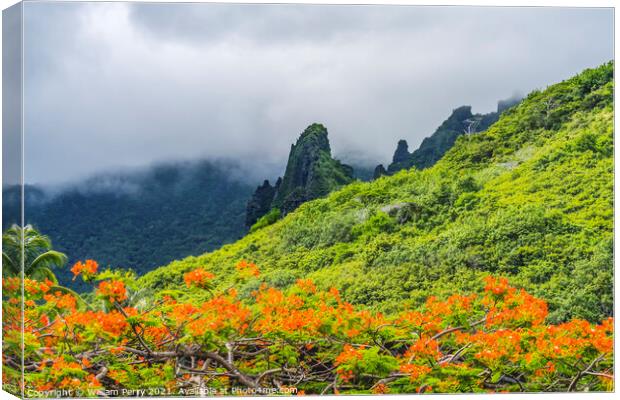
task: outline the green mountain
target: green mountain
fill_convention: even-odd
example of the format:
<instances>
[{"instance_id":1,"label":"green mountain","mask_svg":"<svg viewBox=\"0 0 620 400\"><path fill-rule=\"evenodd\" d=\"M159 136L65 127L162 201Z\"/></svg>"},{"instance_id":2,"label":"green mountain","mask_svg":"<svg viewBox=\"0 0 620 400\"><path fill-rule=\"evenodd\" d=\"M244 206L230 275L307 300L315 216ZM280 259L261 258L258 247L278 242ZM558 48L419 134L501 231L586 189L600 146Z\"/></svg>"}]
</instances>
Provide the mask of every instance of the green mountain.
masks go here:
<instances>
[{"instance_id":1,"label":"green mountain","mask_svg":"<svg viewBox=\"0 0 620 400\"><path fill-rule=\"evenodd\" d=\"M455 143L458 136L484 131L497 121L503 112L517 104L521 100L516 98L498 101L497 111L485 114L472 114L470 106L462 106L455 109L452 113L437 129L432 135L424 139L419 147L413 153L409 153L407 141L403 139L399 141L391 163L385 173L381 171L382 165L378 166L375 175L392 174L404 169L415 168L422 169L430 167L440 160L443 156Z\"/></svg>"},{"instance_id":2,"label":"green mountain","mask_svg":"<svg viewBox=\"0 0 620 400\"><path fill-rule=\"evenodd\" d=\"M407 304L418 305L429 296L479 290L481 278L490 273L503 276L550 302L550 322L576 317L597 320L613 313L613 62L528 95L519 105L504 112L498 121L483 132L460 136L439 162L423 170L404 170L368 183L357 181L325 197L305 203L282 219L214 252L173 262L140 278L141 285L155 289L178 287L183 284L183 273L201 265L223 278L222 287L232 284L234 265L243 258L260 265L262 281L277 287L287 287L302 277L312 278L320 288L337 287L345 300L389 312ZM241 286L240 295L248 297L258 284L253 282ZM296 188L290 179L285 187Z\"/></svg>"},{"instance_id":3,"label":"green mountain","mask_svg":"<svg viewBox=\"0 0 620 400\"><path fill-rule=\"evenodd\" d=\"M337 188L349 183L353 182L353 169L337 160L332 158L327 129L323 125L315 123L306 128L295 144L291 145L291 149L283 178L277 181L274 188L266 180L255 192L247 207L246 218L246 224L249 228L272 209L278 209L284 216L299 207L302 203L325 196Z\"/></svg>"},{"instance_id":4,"label":"green mountain","mask_svg":"<svg viewBox=\"0 0 620 400\"><path fill-rule=\"evenodd\" d=\"M227 164L202 161L193 163L162 164L143 171L119 174L103 174L52 193L35 186L26 186L26 221L53 238L54 249L65 253L70 257L69 264L88 258L95 259L103 266L131 268L141 274L179 258L214 250L222 245L239 239L245 231L243 221L245 205L253 186L230 177L236 166ZM11 216L20 214L9 210L18 207L19 196L14 195L16 188L6 188L3 192L4 201L3 228L18 221L10 221ZM61 283L79 290L88 288L80 280L72 281L73 274L66 268L55 271Z\"/></svg>"}]
</instances>

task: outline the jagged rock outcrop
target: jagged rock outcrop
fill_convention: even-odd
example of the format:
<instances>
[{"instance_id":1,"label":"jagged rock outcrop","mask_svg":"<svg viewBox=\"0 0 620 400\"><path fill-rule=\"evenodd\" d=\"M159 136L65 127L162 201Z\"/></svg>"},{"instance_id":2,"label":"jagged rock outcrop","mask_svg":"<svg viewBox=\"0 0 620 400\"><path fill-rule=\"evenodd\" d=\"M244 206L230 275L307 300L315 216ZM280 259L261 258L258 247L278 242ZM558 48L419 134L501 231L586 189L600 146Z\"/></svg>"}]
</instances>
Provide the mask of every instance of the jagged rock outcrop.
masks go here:
<instances>
[{"instance_id":1,"label":"jagged rock outcrop","mask_svg":"<svg viewBox=\"0 0 620 400\"><path fill-rule=\"evenodd\" d=\"M424 139L419 148L414 151L406 162L395 166L391 164L387 171L394 172L401 169L415 167L419 169L427 168L435 164L454 144L457 138L463 134L477 132L481 121L478 116L474 116L471 112L471 106L462 106L455 109L452 113L439 127L431 136Z\"/></svg>"},{"instance_id":2,"label":"jagged rock outcrop","mask_svg":"<svg viewBox=\"0 0 620 400\"><path fill-rule=\"evenodd\" d=\"M276 192L276 187L271 186L270 181L265 180L261 186L258 186L256 190L247 204L246 209L246 218L245 223L247 227L251 227L262 216L269 212Z\"/></svg>"},{"instance_id":3,"label":"jagged rock outcrop","mask_svg":"<svg viewBox=\"0 0 620 400\"><path fill-rule=\"evenodd\" d=\"M272 207L279 208L284 215L291 212L304 202L324 196L339 187L353 181L353 169L332 158L327 129L323 125L315 123L309 126L301 135L296 143L292 145L285 173L274 199Z\"/></svg>"},{"instance_id":4,"label":"jagged rock outcrop","mask_svg":"<svg viewBox=\"0 0 620 400\"><path fill-rule=\"evenodd\" d=\"M408 169L414 167L421 169L430 167L436 163L454 144L459 136L484 131L497 121L502 113L520 102L519 98L514 97L510 99L504 100L498 102L497 111L486 114L472 114L471 110L471 106L462 106L454 109L452 113L437 129L432 135L424 139L418 149L411 153L408 152L407 143L405 140L399 140L392 162L387 169L387 173L392 174L403 169Z\"/></svg>"},{"instance_id":5,"label":"jagged rock outcrop","mask_svg":"<svg viewBox=\"0 0 620 400\"><path fill-rule=\"evenodd\" d=\"M394 152L392 163L399 163L407 161L411 155L408 150L408 144L406 140L399 140L395 154Z\"/></svg>"},{"instance_id":6,"label":"jagged rock outcrop","mask_svg":"<svg viewBox=\"0 0 620 400\"><path fill-rule=\"evenodd\" d=\"M273 198L268 207L264 201L270 192L264 184L259 188L248 204L246 223L250 226L271 209L278 208L283 216L294 210L302 204L307 201L322 197L334 190L353 181L353 168L340 162L332 157L327 130L323 125L315 123L306 128L297 141L291 148L284 176L277 181L273 191Z\"/></svg>"},{"instance_id":7,"label":"jagged rock outcrop","mask_svg":"<svg viewBox=\"0 0 620 400\"><path fill-rule=\"evenodd\" d=\"M384 164L379 164L375 169L373 175L373 180L377 179L384 175L387 175L387 172L383 165Z\"/></svg>"}]
</instances>

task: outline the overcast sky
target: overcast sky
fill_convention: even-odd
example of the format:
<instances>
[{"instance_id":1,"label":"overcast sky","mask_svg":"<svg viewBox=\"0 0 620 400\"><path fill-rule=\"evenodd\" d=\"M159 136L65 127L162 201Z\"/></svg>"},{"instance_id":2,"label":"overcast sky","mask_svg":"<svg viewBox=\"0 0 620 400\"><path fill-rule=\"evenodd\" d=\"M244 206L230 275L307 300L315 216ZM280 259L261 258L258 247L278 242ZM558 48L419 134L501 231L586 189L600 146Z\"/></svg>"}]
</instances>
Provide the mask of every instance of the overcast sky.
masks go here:
<instances>
[{"instance_id":1,"label":"overcast sky","mask_svg":"<svg viewBox=\"0 0 620 400\"><path fill-rule=\"evenodd\" d=\"M46 3L26 2L24 8L26 181L32 183L57 183L78 179L93 173L113 169L144 166L153 162L202 158L237 158L252 166L253 176L264 174L276 164L283 170L290 145L310 122L321 122L327 126L333 152L348 161L389 162L399 138L407 139L412 150L458 106L470 104L475 112L491 112L499 99L541 88L613 58L613 15L611 9L481 8L378 6L224 5L212 4Z\"/></svg>"}]
</instances>

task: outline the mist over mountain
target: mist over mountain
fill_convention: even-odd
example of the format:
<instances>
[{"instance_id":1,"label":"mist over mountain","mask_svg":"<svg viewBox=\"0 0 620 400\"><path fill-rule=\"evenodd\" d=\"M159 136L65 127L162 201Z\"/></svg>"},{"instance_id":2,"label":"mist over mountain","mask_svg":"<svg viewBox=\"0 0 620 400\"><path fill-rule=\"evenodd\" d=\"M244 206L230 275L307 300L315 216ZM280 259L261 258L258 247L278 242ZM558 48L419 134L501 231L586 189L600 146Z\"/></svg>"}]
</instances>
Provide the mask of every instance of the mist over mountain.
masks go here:
<instances>
[{"instance_id":1,"label":"mist over mountain","mask_svg":"<svg viewBox=\"0 0 620 400\"><path fill-rule=\"evenodd\" d=\"M408 169L368 182L355 181L323 197L310 201L278 220L259 226L234 244L213 252L174 262L140 277L139 284L156 290L182 287L186 273L200 267L215 274L222 289L235 283L235 267L240 260L250 260L260 267L260 282L281 289L298 290L297 281L310 278L321 291L335 286L343 301L391 313L410 306L422 306L430 296L442 296L478 287L489 274L505 277L549 302L549 321L560 322L575 318L599 321L613 314L613 117L614 63L607 63L540 91L533 91L516 106L502 113L497 121L479 133L461 134L462 122L475 116L468 107L458 109L444 126L444 133L460 133L453 144L433 166L421 169ZM257 281L238 284L239 293L248 296L259 286ZM399 155L406 160L408 152L401 143Z\"/></svg>"},{"instance_id":2,"label":"mist over mountain","mask_svg":"<svg viewBox=\"0 0 620 400\"><path fill-rule=\"evenodd\" d=\"M76 261L88 258L96 259L104 266L131 268L141 274L174 259L213 250L242 236L244 229L244 216L246 203L255 185L243 177L241 164L230 161L195 161L160 164L134 171L102 173L82 181L60 186L44 187L29 185L25 187L25 221L51 237L55 249L69 255L69 266ZM19 220L19 186L3 188L3 229ZM67 267L56 272L61 283L82 290L82 281L71 282L72 275Z\"/></svg>"},{"instance_id":3,"label":"mist over mountain","mask_svg":"<svg viewBox=\"0 0 620 400\"><path fill-rule=\"evenodd\" d=\"M494 111L497 99L517 89L525 93L613 58L613 15L608 10L593 8L531 8L515 9L463 7L344 6L223 4L88 2L29 2L24 6L26 64L24 70L25 125L28 129L28 184L78 179L115 166L134 167L162 160L232 157L253 162L258 159L284 166L291 142L296 140L299 130L317 120L329 128L331 145L336 157L350 149L371 155L375 163L389 162L397 141L404 137L414 149L456 105L468 104L479 112ZM263 173L254 184L258 186L267 175Z\"/></svg>"}]
</instances>

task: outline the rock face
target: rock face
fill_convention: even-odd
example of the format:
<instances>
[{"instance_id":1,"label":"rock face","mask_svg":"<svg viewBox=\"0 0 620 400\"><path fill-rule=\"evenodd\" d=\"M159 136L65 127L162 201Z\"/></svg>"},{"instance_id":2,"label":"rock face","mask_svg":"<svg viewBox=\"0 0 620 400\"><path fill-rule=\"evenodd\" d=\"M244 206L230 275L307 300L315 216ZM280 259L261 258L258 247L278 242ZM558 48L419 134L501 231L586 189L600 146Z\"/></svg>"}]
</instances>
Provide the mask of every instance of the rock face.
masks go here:
<instances>
[{"instance_id":1,"label":"rock face","mask_svg":"<svg viewBox=\"0 0 620 400\"><path fill-rule=\"evenodd\" d=\"M261 186L258 186L248 203L246 209L246 218L245 223L247 227L249 227L256 223L259 218L269 212L275 193L276 188L272 186L268 180L265 180Z\"/></svg>"},{"instance_id":2,"label":"rock face","mask_svg":"<svg viewBox=\"0 0 620 400\"><path fill-rule=\"evenodd\" d=\"M300 206L304 202L325 196L335 189L353 181L353 168L332 158L327 129L323 125L314 123L307 128L291 148L284 176L276 184L273 190L272 200L268 207L266 200L269 196L271 186L265 183L259 187L248 204L246 216L246 224L251 225L273 208L278 208L283 216Z\"/></svg>"},{"instance_id":3,"label":"rock face","mask_svg":"<svg viewBox=\"0 0 620 400\"><path fill-rule=\"evenodd\" d=\"M301 135L296 144L292 145L285 173L281 184L276 193L273 203L273 207L279 208L284 215L291 212L304 202L324 196L339 187L353 181L353 169L332 158L327 129L323 125L315 123L309 126Z\"/></svg>"},{"instance_id":4,"label":"rock face","mask_svg":"<svg viewBox=\"0 0 620 400\"><path fill-rule=\"evenodd\" d=\"M373 180L377 179L384 175L387 175L387 172L383 165L384 164L379 164L375 169L373 175Z\"/></svg>"},{"instance_id":5,"label":"rock face","mask_svg":"<svg viewBox=\"0 0 620 400\"><path fill-rule=\"evenodd\" d=\"M406 162L395 165L391 164L387 171L394 172L406 168L415 167L419 169L427 168L435 164L454 144L457 138L463 134L476 132L480 124L479 116L474 116L471 112L471 106L463 106L454 110L450 116L443 122L431 136L424 139L418 149L414 151Z\"/></svg>"},{"instance_id":6,"label":"rock face","mask_svg":"<svg viewBox=\"0 0 620 400\"><path fill-rule=\"evenodd\" d=\"M392 163L396 164L397 163L406 162L409 158L411 155L408 150L408 145L406 140L399 140L395 154L394 152Z\"/></svg>"},{"instance_id":7,"label":"rock face","mask_svg":"<svg viewBox=\"0 0 620 400\"><path fill-rule=\"evenodd\" d=\"M408 152L407 142L404 140L399 140L392 162L387 169L387 174L392 174L403 169L408 169L414 167L421 169L427 168L435 164L454 144L457 138L462 135L484 131L499 119L501 113L512 107L520 102L520 98L513 98L504 100L498 102L497 111L486 114L472 114L471 110L471 106L462 106L454 109L452 113L437 129L432 135L424 139L419 148L412 153Z\"/></svg>"}]
</instances>

